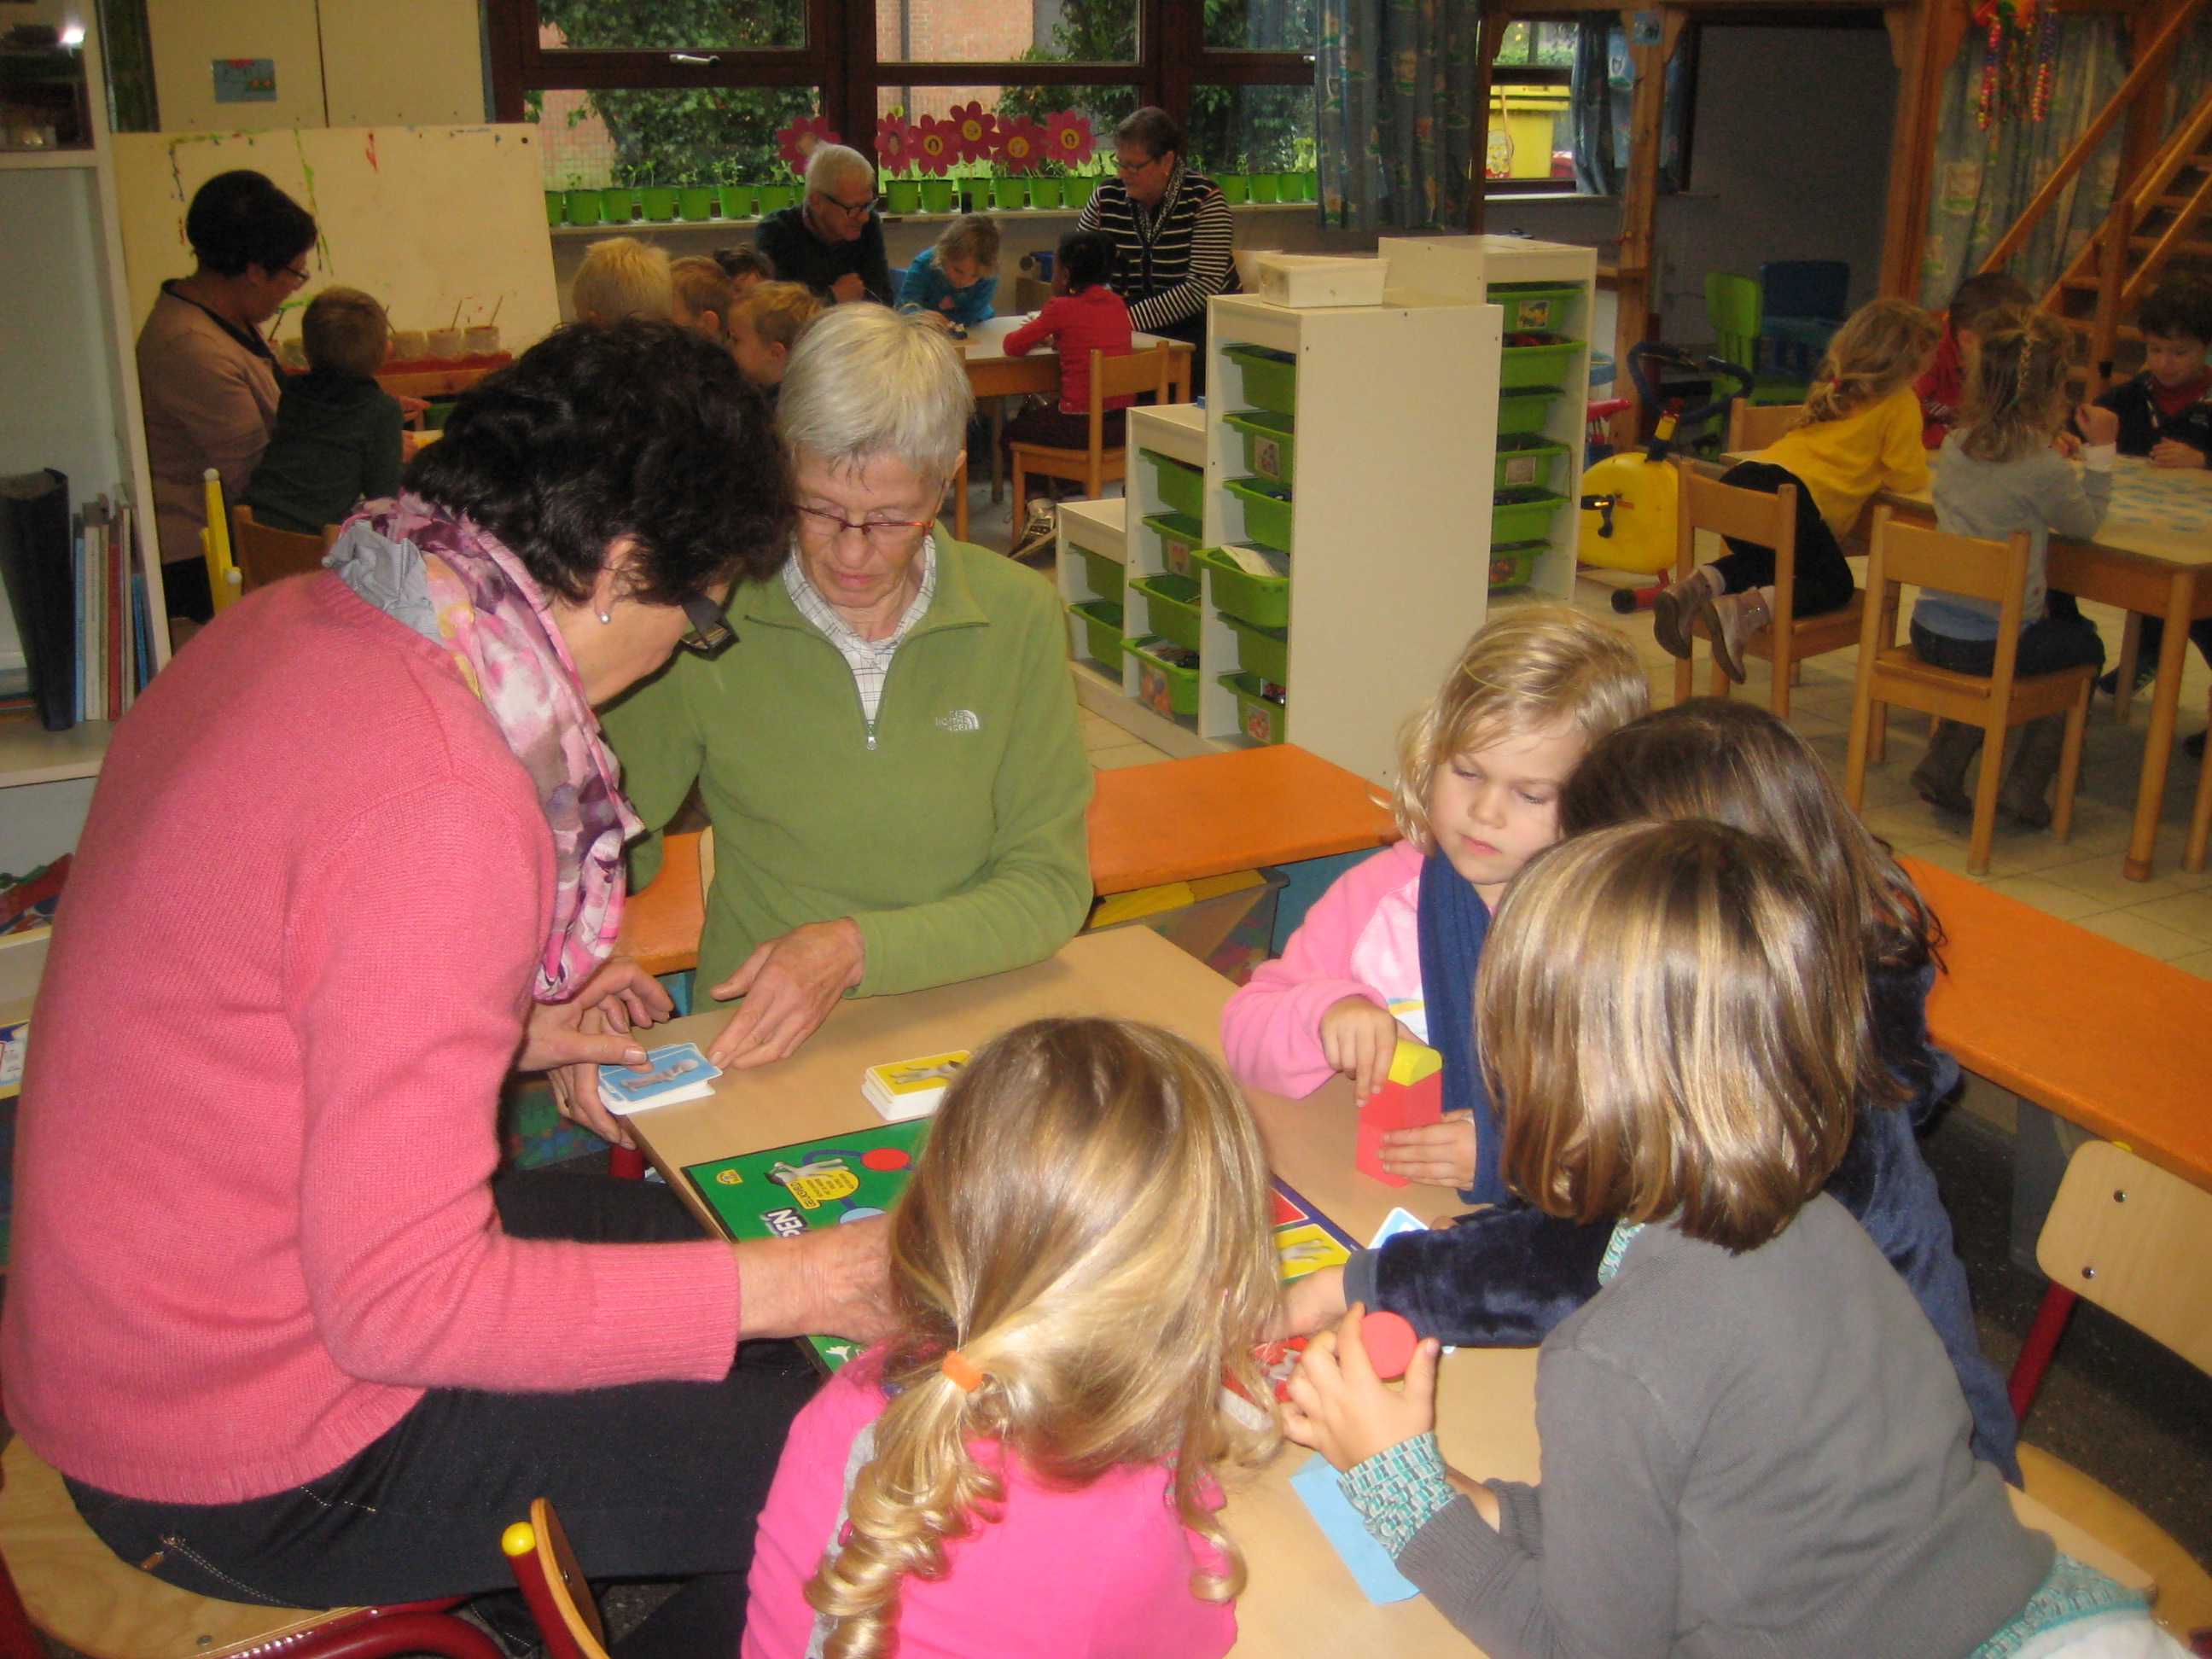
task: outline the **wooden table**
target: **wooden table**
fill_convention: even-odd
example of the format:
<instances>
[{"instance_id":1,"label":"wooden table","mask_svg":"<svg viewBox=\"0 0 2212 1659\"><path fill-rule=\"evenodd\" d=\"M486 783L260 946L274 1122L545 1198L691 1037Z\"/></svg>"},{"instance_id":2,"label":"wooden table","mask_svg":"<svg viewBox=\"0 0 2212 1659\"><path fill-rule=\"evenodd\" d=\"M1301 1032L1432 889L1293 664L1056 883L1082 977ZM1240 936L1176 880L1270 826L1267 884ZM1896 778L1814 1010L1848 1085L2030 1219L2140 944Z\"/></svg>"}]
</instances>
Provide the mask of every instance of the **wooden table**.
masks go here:
<instances>
[{"instance_id":1,"label":"wooden table","mask_svg":"<svg viewBox=\"0 0 2212 1659\"><path fill-rule=\"evenodd\" d=\"M684 1165L879 1122L860 1093L862 1070L887 1059L974 1046L1023 1019L1054 1013L1100 1014L1145 1020L1174 1030L1218 1057L1220 1012L1232 988L1228 981L1144 928L1079 937L1053 959L1024 969L908 995L845 1002L799 1053L781 1063L719 1079L714 1098L641 1112L629 1121L653 1162L689 1201ZM1226 1521L1250 1561L1250 1583L1238 1604L1239 1656L1389 1653L1398 1659L1467 1659L1476 1651L1422 1597L1382 1608L1369 1604L1287 1482L1309 1454L1290 1446L1262 1472L1231 1480ZM1358 1238L1368 1238L1405 1194L1358 1174L1353 1167L1354 1114L1347 1084L1338 1079L1304 1102L1252 1095L1273 1170ZM1440 1390L1440 1433L1447 1458L1471 1474L1535 1480L1540 1467L1534 1420L1534 1350L1462 1352L1446 1360ZM719 1010L665 1027L665 1041L708 1041L727 1016Z\"/></svg>"},{"instance_id":2,"label":"wooden table","mask_svg":"<svg viewBox=\"0 0 2212 1659\"><path fill-rule=\"evenodd\" d=\"M1058 353L1041 349L1024 356L1013 356L1005 349L1006 337L1030 320L1023 315L996 316L969 326L968 339L960 343L975 398L979 404L990 404L987 412L991 424L993 500L999 500L1002 482L1000 439L1005 415L998 399L1026 394L1056 395L1060 382ZM1140 333L1132 336L1132 349L1142 351L1164 343L1175 354L1171 372L1171 400L1180 402L1188 399L1192 349L1188 343Z\"/></svg>"}]
</instances>

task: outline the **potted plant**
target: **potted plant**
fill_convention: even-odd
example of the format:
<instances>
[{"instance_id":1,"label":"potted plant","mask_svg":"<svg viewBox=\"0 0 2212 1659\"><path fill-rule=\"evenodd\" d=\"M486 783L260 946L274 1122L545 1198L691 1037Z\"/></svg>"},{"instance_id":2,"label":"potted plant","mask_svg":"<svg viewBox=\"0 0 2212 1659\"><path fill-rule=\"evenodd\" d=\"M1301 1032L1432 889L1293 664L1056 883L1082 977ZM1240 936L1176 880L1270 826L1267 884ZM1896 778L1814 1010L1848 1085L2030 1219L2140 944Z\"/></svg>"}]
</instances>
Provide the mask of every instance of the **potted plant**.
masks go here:
<instances>
[{"instance_id":1,"label":"potted plant","mask_svg":"<svg viewBox=\"0 0 2212 1659\"><path fill-rule=\"evenodd\" d=\"M1096 136L1087 115L1077 111L1063 110L1048 114L1045 125L1045 150L1051 164L1064 175L1054 181L1063 205L1079 210L1086 205L1097 184L1097 174L1078 172L1091 164L1096 149Z\"/></svg>"},{"instance_id":2,"label":"potted plant","mask_svg":"<svg viewBox=\"0 0 2212 1659\"><path fill-rule=\"evenodd\" d=\"M884 187L890 213L905 215L920 210L921 189L914 173L914 157L911 148L913 130L906 119L902 107L895 106L878 121L875 137L876 161L879 170L885 176Z\"/></svg>"},{"instance_id":3,"label":"potted plant","mask_svg":"<svg viewBox=\"0 0 2212 1659\"><path fill-rule=\"evenodd\" d=\"M915 168L921 175L920 188L922 211L935 214L951 213L956 210L954 181L946 176L957 156L957 134L952 124L926 114L913 124L908 131L908 149Z\"/></svg>"},{"instance_id":4,"label":"potted plant","mask_svg":"<svg viewBox=\"0 0 2212 1659\"><path fill-rule=\"evenodd\" d=\"M778 155L794 176L803 179L809 158L818 144L842 143L841 136L829 126L826 117L817 114L799 117L776 134ZM792 204L798 199L801 186L777 181L761 185L759 191L759 211L762 216Z\"/></svg>"},{"instance_id":5,"label":"potted plant","mask_svg":"<svg viewBox=\"0 0 2212 1659\"><path fill-rule=\"evenodd\" d=\"M983 109L979 100L953 106L947 118L952 130L957 161L977 167L969 176L975 180L976 206L994 203L1000 207L1022 204L1000 196L998 186L1001 181L990 176L990 167L997 155L998 117Z\"/></svg>"},{"instance_id":6,"label":"potted plant","mask_svg":"<svg viewBox=\"0 0 2212 1659\"><path fill-rule=\"evenodd\" d=\"M1045 157L1045 128L1025 116L1000 118L994 149L1003 173L994 191L994 199L1000 208L1057 205L1057 201L1037 200L1038 187L1047 182L1034 177ZM1048 194L1057 196L1057 180ZM1011 193L1000 186L1012 185Z\"/></svg>"}]
</instances>

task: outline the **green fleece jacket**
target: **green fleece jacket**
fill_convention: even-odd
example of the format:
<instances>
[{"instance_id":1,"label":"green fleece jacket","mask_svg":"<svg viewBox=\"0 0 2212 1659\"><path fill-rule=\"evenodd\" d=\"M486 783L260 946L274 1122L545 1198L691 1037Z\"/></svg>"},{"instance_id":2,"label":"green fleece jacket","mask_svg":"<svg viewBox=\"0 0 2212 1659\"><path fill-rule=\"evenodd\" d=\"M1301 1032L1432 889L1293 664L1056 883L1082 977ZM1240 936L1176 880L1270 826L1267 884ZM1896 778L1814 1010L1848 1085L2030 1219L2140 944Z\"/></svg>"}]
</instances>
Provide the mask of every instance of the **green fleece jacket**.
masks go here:
<instances>
[{"instance_id":1,"label":"green fleece jacket","mask_svg":"<svg viewBox=\"0 0 2212 1659\"><path fill-rule=\"evenodd\" d=\"M848 664L793 605L780 575L737 591L728 610L739 640L713 660L686 654L606 711L605 729L623 763L624 787L647 824L657 831L676 814L696 780L715 834L715 864L698 965L702 989L727 977L758 944L804 923L854 916L866 944L861 995L896 994L1007 970L1052 955L1080 927L1091 900L1085 821L1092 777L1080 740L1063 619L1050 586L1001 556L940 536L933 604L895 653L872 732ZM641 884L659 871L659 836L633 852L633 877Z\"/></svg>"}]
</instances>

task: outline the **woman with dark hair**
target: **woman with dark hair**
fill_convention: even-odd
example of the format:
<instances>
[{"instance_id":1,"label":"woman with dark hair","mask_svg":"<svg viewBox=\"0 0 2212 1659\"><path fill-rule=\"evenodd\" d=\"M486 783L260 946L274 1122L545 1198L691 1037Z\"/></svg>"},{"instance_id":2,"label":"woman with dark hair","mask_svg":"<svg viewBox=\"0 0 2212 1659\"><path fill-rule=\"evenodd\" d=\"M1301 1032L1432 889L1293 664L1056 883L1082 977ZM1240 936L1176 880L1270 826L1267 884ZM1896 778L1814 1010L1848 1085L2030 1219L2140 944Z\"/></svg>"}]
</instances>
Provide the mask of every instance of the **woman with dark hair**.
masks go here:
<instances>
[{"instance_id":1,"label":"woman with dark hair","mask_svg":"<svg viewBox=\"0 0 2212 1659\"><path fill-rule=\"evenodd\" d=\"M185 231L198 263L191 276L165 282L137 342L137 356L168 614L204 623L214 607L199 538L205 523L204 472L214 467L232 499L243 491L270 439L280 384L274 358L259 330L308 279L305 261L319 236L313 218L263 174L241 169L217 175L199 187L186 214Z\"/></svg>"},{"instance_id":2,"label":"woman with dark hair","mask_svg":"<svg viewBox=\"0 0 2212 1659\"><path fill-rule=\"evenodd\" d=\"M118 1555L178 1585L226 1599L322 1607L486 1592L508 1582L497 1535L538 1494L552 1498L592 1577L696 1577L625 1653L732 1653L755 1516L811 1372L780 1336L880 1332L883 1236L873 1224L735 1248L705 1237L667 1188L556 1170L495 1176L498 1094L510 1070L645 1060L630 1029L665 1012L666 998L635 963L606 960L623 908L622 844L635 830L592 708L689 647L723 641L722 596L781 564L792 531L791 485L764 407L722 349L673 324L635 321L564 330L466 393L400 495L349 522L325 571L250 593L204 630L120 722L95 795L36 1013L45 1038L19 1120L15 1249L0 1343L9 1423L67 1479L81 1514Z\"/></svg>"},{"instance_id":3,"label":"woman with dark hair","mask_svg":"<svg viewBox=\"0 0 2212 1659\"><path fill-rule=\"evenodd\" d=\"M1193 357L1194 392L1202 392L1208 298L1241 291L1233 258L1233 219L1215 181L1187 167L1184 157L1186 140L1181 128L1163 111L1146 106L1125 118L1115 130L1115 176L1102 181L1082 212L1078 229L1103 232L1117 250L1112 286L1128 304L1136 331L1189 343L1198 349Z\"/></svg>"}]
</instances>

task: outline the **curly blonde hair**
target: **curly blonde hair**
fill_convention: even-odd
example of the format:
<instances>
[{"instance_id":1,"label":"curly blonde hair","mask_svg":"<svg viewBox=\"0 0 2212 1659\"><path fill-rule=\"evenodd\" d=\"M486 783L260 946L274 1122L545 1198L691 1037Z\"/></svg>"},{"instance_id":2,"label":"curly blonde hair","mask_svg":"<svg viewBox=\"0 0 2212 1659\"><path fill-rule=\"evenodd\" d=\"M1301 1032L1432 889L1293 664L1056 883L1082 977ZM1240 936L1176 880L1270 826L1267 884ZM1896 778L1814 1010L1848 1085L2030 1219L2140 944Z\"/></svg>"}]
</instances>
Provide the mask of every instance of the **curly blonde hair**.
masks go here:
<instances>
[{"instance_id":1,"label":"curly blonde hair","mask_svg":"<svg viewBox=\"0 0 2212 1659\"><path fill-rule=\"evenodd\" d=\"M2045 447L2068 412L2073 341L2064 325L2049 313L2016 308L1987 319L1979 335L1980 347L1966 386L1960 417L1959 442L1965 453L1984 461L2004 464Z\"/></svg>"},{"instance_id":2,"label":"curly blonde hair","mask_svg":"<svg viewBox=\"0 0 2212 1659\"><path fill-rule=\"evenodd\" d=\"M980 1049L947 1092L918 1169L893 1220L890 1277L902 1327L882 1360L890 1403L873 1426L873 1457L852 1481L848 1534L806 1586L807 1602L835 1622L825 1649L830 1659L866 1659L894 1646L902 1582L944 1576L947 1543L986 1525L1006 1493L1001 1460L979 1461L969 1443L994 1442L1029 1475L1055 1486L1080 1486L1121 1466L1165 1466L1176 1516L1222 1553L1226 1571L1194 1579L1194 1594L1227 1601L1243 1589L1243 1559L1206 1503L1211 1465L1264 1459L1274 1438L1240 1430L1219 1408L1224 1375L1255 1399L1266 1398L1253 1354L1273 1316L1279 1285L1265 1159L1250 1114L1222 1067L1182 1038L1148 1026L1103 1019L1052 1018L1016 1028ZM971 1394L946 1375L940 1362L954 1348L985 1377Z\"/></svg>"},{"instance_id":3,"label":"curly blonde hair","mask_svg":"<svg viewBox=\"0 0 2212 1659\"><path fill-rule=\"evenodd\" d=\"M1852 313L1832 339L1797 425L1802 427L1843 418L1881 400L1917 378L1941 334L1942 325L1933 313L1900 299L1877 299Z\"/></svg>"},{"instance_id":4,"label":"curly blonde hair","mask_svg":"<svg viewBox=\"0 0 2212 1659\"><path fill-rule=\"evenodd\" d=\"M1429 801L1436 769L1472 751L1564 722L1579 732L1585 747L1646 712L1650 696L1648 678L1623 634L1564 605L1515 607L1497 616L1472 637L1437 693L1401 729L1392 811L1401 836L1425 854L1436 848L1429 821Z\"/></svg>"}]
</instances>

